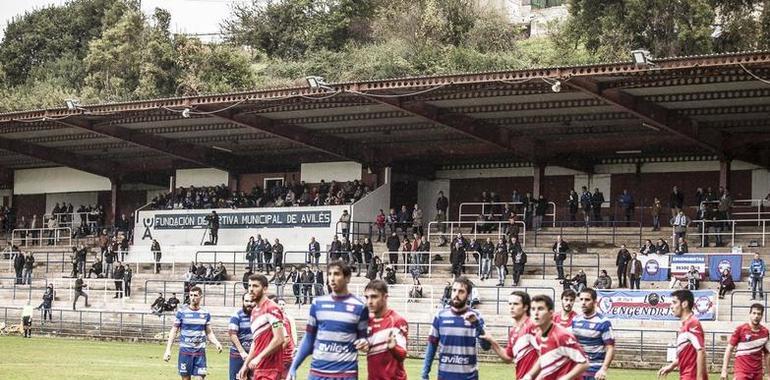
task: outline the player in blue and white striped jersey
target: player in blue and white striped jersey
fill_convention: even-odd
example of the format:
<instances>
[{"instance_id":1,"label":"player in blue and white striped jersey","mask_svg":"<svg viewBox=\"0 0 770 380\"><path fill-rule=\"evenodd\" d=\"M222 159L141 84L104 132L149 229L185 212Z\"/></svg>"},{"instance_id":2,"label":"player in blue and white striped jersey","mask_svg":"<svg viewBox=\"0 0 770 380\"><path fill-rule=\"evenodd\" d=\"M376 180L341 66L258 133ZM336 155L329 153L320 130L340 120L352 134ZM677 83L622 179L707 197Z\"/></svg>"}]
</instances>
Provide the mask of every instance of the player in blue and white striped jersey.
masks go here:
<instances>
[{"instance_id":1,"label":"player in blue and white striped jersey","mask_svg":"<svg viewBox=\"0 0 770 380\"><path fill-rule=\"evenodd\" d=\"M472 282L465 277L460 276L455 279L452 288L450 307L440 310L434 318L428 342L422 373L422 379L428 379L434 357L440 345L438 372L438 378L442 380L471 380L478 379L477 340L482 349L489 350L492 344L480 337L484 335L484 320L478 312L468 307L468 302L473 286Z\"/></svg>"},{"instance_id":2,"label":"player in blue and white striped jersey","mask_svg":"<svg viewBox=\"0 0 770 380\"><path fill-rule=\"evenodd\" d=\"M200 303L202 296L202 290L196 286L190 289L190 305L178 311L173 326L170 331L163 359L169 361L171 354L171 347L178 331L180 332L179 345L178 371L183 380L188 380L193 376L205 377L207 373L205 350L207 338L214 344L221 354L222 348L210 326L211 314L204 309L200 308Z\"/></svg>"},{"instance_id":3,"label":"player in blue and white striped jersey","mask_svg":"<svg viewBox=\"0 0 770 380\"><path fill-rule=\"evenodd\" d=\"M306 357L312 354L312 360L308 380L345 379L358 379L358 360L357 351L368 351L367 331L368 327L369 310L361 299L349 293L348 286L351 276L351 269L344 262L337 260L327 265L327 278L332 289L332 294L315 298L311 305L305 334L289 371L289 379L296 379L296 371Z\"/></svg>"},{"instance_id":4,"label":"player in blue and white striped jersey","mask_svg":"<svg viewBox=\"0 0 770 380\"><path fill-rule=\"evenodd\" d=\"M230 371L228 380L238 380L238 373L242 367L244 361L247 357L252 344L251 318L251 314L255 304L250 293L245 293L242 298L243 303L241 308L232 315L228 325L228 334L231 342L229 367Z\"/></svg>"},{"instance_id":5,"label":"player in blue and white striped jersey","mask_svg":"<svg viewBox=\"0 0 770 380\"><path fill-rule=\"evenodd\" d=\"M610 320L601 315L596 311L597 301L597 294L595 290L590 288L584 288L579 295L579 299L582 303L582 307L583 315L577 316L573 319L572 326L573 333L586 353L590 363L589 367L583 375L583 380L602 380L606 379L609 366L614 356L614 347L615 341Z\"/></svg>"}]
</instances>

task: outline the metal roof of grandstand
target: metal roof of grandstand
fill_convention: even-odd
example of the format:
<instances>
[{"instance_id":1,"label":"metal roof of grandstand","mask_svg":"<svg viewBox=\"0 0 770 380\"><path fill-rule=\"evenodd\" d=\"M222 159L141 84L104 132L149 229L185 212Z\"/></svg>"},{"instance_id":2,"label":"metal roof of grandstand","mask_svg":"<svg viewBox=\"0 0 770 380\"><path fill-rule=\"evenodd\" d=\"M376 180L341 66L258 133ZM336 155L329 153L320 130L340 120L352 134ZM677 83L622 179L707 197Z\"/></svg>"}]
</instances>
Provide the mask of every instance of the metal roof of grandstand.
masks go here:
<instances>
[{"instance_id":1,"label":"metal roof of grandstand","mask_svg":"<svg viewBox=\"0 0 770 380\"><path fill-rule=\"evenodd\" d=\"M13 169L62 165L113 178L130 173L161 172L179 168L212 167L235 172L262 172L292 170L302 162L353 160L373 168L388 165L420 167L485 162L543 163L588 171L604 158L703 155L734 158L768 167L770 157L764 143L770 140L770 51L656 59L653 65L636 65L632 62L334 83L326 91L300 87L80 106L76 109L60 108L0 114L0 168Z\"/></svg>"}]
</instances>

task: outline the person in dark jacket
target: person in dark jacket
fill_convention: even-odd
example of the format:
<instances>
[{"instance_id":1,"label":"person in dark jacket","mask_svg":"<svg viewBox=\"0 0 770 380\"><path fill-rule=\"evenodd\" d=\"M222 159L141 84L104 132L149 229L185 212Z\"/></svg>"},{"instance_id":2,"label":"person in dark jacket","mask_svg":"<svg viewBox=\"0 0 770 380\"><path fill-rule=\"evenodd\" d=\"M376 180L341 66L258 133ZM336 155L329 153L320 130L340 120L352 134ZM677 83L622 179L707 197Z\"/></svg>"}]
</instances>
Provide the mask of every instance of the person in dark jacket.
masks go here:
<instances>
[{"instance_id":1,"label":"person in dark jacket","mask_svg":"<svg viewBox=\"0 0 770 380\"><path fill-rule=\"evenodd\" d=\"M479 251L481 258L480 278L482 282L483 281L489 278L495 253L495 247L492 242L491 238L487 238L484 242L480 244Z\"/></svg>"},{"instance_id":2,"label":"person in dark jacket","mask_svg":"<svg viewBox=\"0 0 770 380\"><path fill-rule=\"evenodd\" d=\"M557 241L553 244L552 249L553 255L554 253L553 259L556 265L558 277L555 279L560 280L564 280L564 275L563 264L567 257L567 253L570 249L568 243L564 241L560 235L557 237Z\"/></svg>"},{"instance_id":3,"label":"person in dark jacket","mask_svg":"<svg viewBox=\"0 0 770 380\"><path fill-rule=\"evenodd\" d=\"M80 296L85 298L85 307L90 307L88 300L88 295L82 290L88 287L83 281L82 274L78 274L77 278L74 285L75 294L73 302L73 311L77 310L76 309L76 304Z\"/></svg>"},{"instance_id":4,"label":"person in dark jacket","mask_svg":"<svg viewBox=\"0 0 770 380\"><path fill-rule=\"evenodd\" d=\"M620 288L624 288L628 287L627 280L627 266L629 262L632 258L630 253L623 243L616 256L616 261L618 284L616 285Z\"/></svg>"},{"instance_id":5,"label":"person in dark jacket","mask_svg":"<svg viewBox=\"0 0 770 380\"><path fill-rule=\"evenodd\" d=\"M659 239L656 245L656 253L660 255L665 254L667 254L671 251L667 242L661 238L662 239Z\"/></svg>"},{"instance_id":6,"label":"person in dark jacket","mask_svg":"<svg viewBox=\"0 0 770 380\"><path fill-rule=\"evenodd\" d=\"M104 278L111 278L114 272L113 267L117 254L112 247L112 245L108 245L104 254Z\"/></svg>"},{"instance_id":7,"label":"person in dark jacket","mask_svg":"<svg viewBox=\"0 0 770 380\"><path fill-rule=\"evenodd\" d=\"M47 319L52 322L52 313L51 309L52 307L52 303L55 298L55 294L53 284L48 284L46 289L42 298L42 302L37 308L38 310L42 308L43 312L43 324Z\"/></svg>"},{"instance_id":8,"label":"person in dark jacket","mask_svg":"<svg viewBox=\"0 0 770 380\"><path fill-rule=\"evenodd\" d=\"M162 293L159 293L157 298L155 300L151 306L151 312L156 315L160 316L163 312L166 300L164 298Z\"/></svg>"},{"instance_id":9,"label":"person in dark jacket","mask_svg":"<svg viewBox=\"0 0 770 380\"><path fill-rule=\"evenodd\" d=\"M300 281L302 285L302 289L303 299L302 304L308 304L308 298L312 304L313 296L312 290L314 282L314 274L306 266L301 273L300 277Z\"/></svg>"},{"instance_id":10,"label":"person in dark jacket","mask_svg":"<svg viewBox=\"0 0 770 380\"><path fill-rule=\"evenodd\" d=\"M250 272L253 272L255 266L255 262L257 254L257 244L254 237L252 235L248 241L245 250L246 254L245 257L247 261Z\"/></svg>"},{"instance_id":11,"label":"person in dark jacket","mask_svg":"<svg viewBox=\"0 0 770 380\"><path fill-rule=\"evenodd\" d=\"M98 278L102 278L102 263L101 258L97 257L95 262L94 262L89 270L87 277L87 278L91 278L92 273L93 274Z\"/></svg>"},{"instance_id":12,"label":"person in dark jacket","mask_svg":"<svg viewBox=\"0 0 770 380\"><path fill-rule=\"evenodd\" d=\"M726 293L735 289L735 284L733 279L729 268L725 268L722 272L720 277L719 294L719 298L724 300Z\"/></svg>"},{"instance_id":13,"label":"person in dark jacket","mask_svg":"<svg viewBox=\"0 0 770 380\"><path fill-rule=\"evenodd\" d=\"M369 238L368 237L364 239L364 243L362 245L363 256L365 264L368 267L371 263L373 258L374 252L373 245Z\"/></svg>"},{"instance_id":14,"label":"person in dark jacket","mask_svg":"<svg viewBox=\"0 0 770 380\"><path fill-rule=\"evenodd\" d=\"M25 257L20 251L15 253L13 264L15 272L16 278L15 284L22 284L23 280L23 272L25 261Z\"/></svg>"},{"instance_id":15,"label":"person in dark jacket","mask_svg":"<svg viewBox=\"0 0 770 380\"><path fill-rule=\"evenodd\" d=\"M292 282L292 291L295 298L295 304L300 304L301 283L300 285L301 279L300 275L295 266L291 266L290 271L287 277L287 282Z\"/></svg>"},{"instance_id":16,"label":"person in dark jacket","mask_svg":"<svg viewBox=\"0 0 770 380\"><path fill-rule=\"evenodd\" d=\"M372 261L368 265L367 274L366 276L370 281L378 278L382 279L382 275L384 270L384 265L379 257L375 256Z\"/></svg>"},{"instance_id":17,"label":"person in dark jacket","mask_svg":"<svg viewBox=\"0 0 770 380\"><path fill-rule=\"evenodd\" d=\"M592 197L591 193L588 191L586 186L582 186L582 191L580 197L580 203L583 214L585 224L588 225L590 221L591 217Z\"/></svg>"},{"instance_id":18,"label":"person in dark jacket","mask_svg":"<svg viewBox=\"0 0 770 380\"><path fill-rule=\"evenodd\" d=\"M462 273L466 259L466 255L467 241L464 240L460 234L452 243L450 254L450 261L452 269L452 273L454 277L459 277Z\"/></svg>"},{"instance_id":19,"label":"person in dark jacket","mask_svg":"<svg viewBox=\"0 0 770 380\"><path fill-rule=\"evenodd\" d=\"M534 225L533 227L537 230L541 230L543 220L545 216L547 209L548 205L548 201L543 194L540 194L536 202L535 208Z\"/></svg>"},{"instance_id":20,"label":"person in dark jacket","mask_svg":"<svg viewBox=\"0 0 770 380\"><path fill-rule=\"evenodd\" d=\"M600 189L596 188L591 197L591 205L593 212L594 220L600 222L602 221L601 209L603 204L605 200L603 193L598 190Z\"/></svg>"},{"instance_id":21,"label":"person in dark jacket","mask_svg":"<svg viewBox=\"0 0 770 380\"><path fill-rule=\"evenodd\" d=\"M360 239L356 239L351 247L351 253L352 259L351 266L356 265L357 278L361 276L361 269L363 262L363 246L360 241Z\"/></svg>"},{"instance_id":22,"label":"person in dark jacket","mask_svg":"<svg viewBox=\"0 0 770 380\"><path fill-rule=\"evenodd\" d=\"M273 247L272 245L273 257L273 261L276 268L280 266L280 267L284 267L283 259L284 261L284 247L276 237ZM281 298L283 297L278 297Z\"/></svg>"},{"instance_id":23,"label":"person in dark jacket","mask_svg":"<svg viewBox=\"0 0 770 380\"><path fill-rule=\"evenodd\" d=\"M262 250L265 270L267 275L270 275L270 273L273 269L272 259L273 255L273 248L267 238L263 238L261 246L262 246Z\"/></svg>"},{"instance_id":24,"label":"person in dark jacket","mask_svg":"<svg viewBox=\"0 0 770 380\"><path fill-rule=\"evenodd\" d=\"M133 275L133 272L130 266L130 264L126 264L126 270L124 276L124 292L126 297L129 298L131 297L131 287Z\"/></svg>"},{"instance_id":25,"label":"person in dark jacket","mask_svg":"<svg viewBox=\"0 0 770 380\"><path fill-rule=\"evenodd\" d=\"M503 238L501 238L495 247L494 260L494 265L497 270L498 278L498 282L497 286L504 286L505 277L507 268L508 256L507 244Z\"/></svg>"},{"instance_id":26,"label":"person in dark jacket","mask_svg":"<svg viewBox=\"0 0 770 380\"><path fill-rule=\"evenodd\" d=\"M677 186L673 186L669 204L670 205L671 213L672 217L677 215L684 207L684 194L679 190Z\"/></svg>"},{"instance_id":27,"label":"person in dark jacket","mask_svg":"<svg viewBox=\"0 0 770 380\"><path fill-rule=\"evenodd\" d=\"M315 237L311 237L311 240L308 246L308 254L306 260L306 264L314 263L315 265L319 265L320 256L321 254L320 245L315 239Z\"/></svg>"},{"instance_id":28,"label":"person in dark jacket","mask_svg":"<svg viewBox=\"0 0 770 380\"><path fill-rule=\"evenodd\" d=\"M113 277L115 285L116 292L114 298L121 298L124 296L123 291L123 281L125 274L125 268L121 262L117 262Z\"/></svg>"},{"instance_id":29,"label":"person in dark jacket","mask_svg":"<svg viewBox=\"0 0 770 380\"><path fill-rule=\"evenodd\" d=\"M626 270L626 274L630 282L630 289L640 289L640 282L642 275L642 270L643 270L641 261L637 259L637 254L633 253L631 259L627 265Z\"/></svg>"},{"instance_id":30,"label":"person in dark jacket","mask_svg":"<svg viewBox=\"0 0 770 380\"><path fill-rule=\"evenodd\" d=\"M513 285L518 286L521 276L524 272L527 259L527 255L523 250L517 238L512 238L508 247L508 252L513 262Z\"/></svg>"},{"instance_id":31,"label":"person in dark jacket","mask_svg":"<svg viewBox=\"0 0 770 380\"><path fill-rule=\"evenodd\" d=\"M314 279L315 283L314 287L315 292L315 296L322 296L325 294L324 287L326 284L324 280L324 272L316 265L313 270Z\"/></svg>"},{"instance_id":32,"label":"person in dark jacket","mask_svg":"<svg viewBox=\"0 0 770 380\"><path fill-rule=\"evenodd\" d=\"M387 249L389 253L389 264L398 264L399 249L401 245L401 242L396 232L392 232L390 236L387 238L386 245Z\"/></svg>"},{"instance_id":33,"label":"person in dark jacket","mask_svg":"<svg viewBox=\"0 0 770 380\"><path fill-rule=\"evenodd\" d=\"M443 191L439 191L438 196L438 198L436 202L436 208L437 212L441 211L440 212L445 215L448 209L449 204L448 202L448 198L444 195Z\"/></svg>"},{"instance_id":34,"label":"person in dark jacket","mask_svg":"<svg viewBox=\"0 0 770 380\"><path fill-rule=\"evenodd\" d=\"M330 245L329 250L329 261L336 261L340 259L342 252L342 243L339 239L337 235L335 235Z\"/></svg>"},{"instance_id":35,"label":"person in dark jacket","mask_svg":"<svg viewBox=\"0 0 770 380\"><path fill-rule=\"evenodd\" d=\"M248 278L253 274L252 270L253 269L249 267L245 267L245 270L242 279L242 284L245 290L248 290Z\"/></svg>"},{"instance_id":36,"label":"person in dark jacket","mask_svg":"<svg viewBox=\"0 0 770 380\"><path fill-rule=\"evenodd\" d=\"M570 217L570 221L573 226L576 219L576 215L579 207L580 199L579 195L572 189L571 189L568 196L568 208Z\"/></svg>"},{"instance_id":37,"label":"person in dark jacket","mask_svg":"<svg viewBox=\"0 0 770 380\"><path fill-rule=\"evenodd\" d=\"M160 262L162 255L161 248L159 242L155 239L153 239L152 242L151 249L150 249L153 255L154 264L154 268L155 274L159 274L160 272Z\"/></svg>"},{"instance_id":38,"label":"person in dark jacket","mask_svg":"<svg viewBox=\"0 0 770 380\"><path fill-rule=\"evenodd\" d=\"M32 274L34 266L35 261L34 257L31 252L28 252L24 258L24 262L23 279L22 283L28 285L32 285Z\"/></svg>"}]
</instances>

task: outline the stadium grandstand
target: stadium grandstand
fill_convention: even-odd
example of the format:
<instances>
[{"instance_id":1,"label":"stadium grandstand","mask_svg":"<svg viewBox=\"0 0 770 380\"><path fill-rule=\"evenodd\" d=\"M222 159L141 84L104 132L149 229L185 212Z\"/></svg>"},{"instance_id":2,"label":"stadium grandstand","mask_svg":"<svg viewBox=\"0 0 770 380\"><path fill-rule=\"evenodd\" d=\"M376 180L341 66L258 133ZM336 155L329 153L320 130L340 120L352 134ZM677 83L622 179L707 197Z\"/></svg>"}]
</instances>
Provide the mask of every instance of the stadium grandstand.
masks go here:
<instances>
[{"instance_id":1,"label":"stadium grandstand","mask_svg":"<svg viewBox=\"0 0 770 380\"><path fill-rule=\"evenodd\" d=\"M593 286L604 269L612 283L599 293L599 310L613 321L617 345L614 366L660 368L680 326L667 307L672 286L697 288L695 308L704 328L708 363L717 372L730 334L745 319L753 302L767 303L766 290L750 288L752 261L768 257L770 203L770 86L770 51L658 59L653 62L630 62L328 84L312 76L304 87L91 105L68 102L67 107L0 114L0 178L6 247L0 262L0 318L7 326L19 323L23 305L39 305L49 283L55 288L51 321L34 325L36 333L159 341L173 324L173 313L152 309L155 300L175 293L182 303L191 284L201 285L215 331L225 333L230 314L240 306L245 270L270 272L270 289L288 301L286 312L303 324L309 314L305 300L328 290L311 275L315 268L339 257L353 264L352 292L361 296L370 277L390 278L390 305L410 321L409 356L423 356L433 316L445 303L444 290L454 271L464 272L475 284L474 307L485 317L488 331L502 340L510 327L508 296L514 289L558 298L566 287ZM487 249L516 235L528 261L518 268L510 257L500 265ZM633 252L640 261L638 289L618 278ZM89 307L76 299L76 274L84 274ZM35 257L29 273L17 268L19 252ZM724 270L729 270L734 289L719 293ZM496 267L503 267L504 279L500 287ZM647 239L655 246L643 251Z\"/></svg>"}]
</instances>

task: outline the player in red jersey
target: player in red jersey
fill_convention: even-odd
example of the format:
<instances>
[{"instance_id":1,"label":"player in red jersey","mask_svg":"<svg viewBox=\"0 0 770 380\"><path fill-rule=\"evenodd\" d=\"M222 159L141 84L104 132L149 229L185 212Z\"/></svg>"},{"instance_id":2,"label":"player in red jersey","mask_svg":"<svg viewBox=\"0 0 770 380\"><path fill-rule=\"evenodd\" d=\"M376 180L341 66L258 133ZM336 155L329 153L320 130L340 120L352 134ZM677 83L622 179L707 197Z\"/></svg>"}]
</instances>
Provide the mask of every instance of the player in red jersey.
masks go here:
<instances>
[{"instance_id":1,"label":"player in red jersey","mask_svg":"<svg viewBox=\"0 0 770 380\"><path fill-rule=\"evenodd\" d=\"M720 379L726 380L728 376L728 364L733 351L736 350L736 355L734 365L734 380L762 380L763 376L763 359L768 361L768 368L770 371L770 334L767 328L761 325L764 312L764 308L762 304L756 303L750 306L750 314L749 323L744 324L737 327L731 337L724 354L724 359Z\"/></svg>"},{"instance_id":2,"label":"player in red jersey","mask_svg":"<svg viewBox=\"0 0 770 380\"><path fill-rule=\"evenodd\" d=\"M286 334L285 337L285 341L283 345L283 351L284 371L281 376L281 380L284 380L288 378L289 369L291 365L296 349L296 325L292 317L285 313L286 303L284 299L278 299L277 303L284 317L283 322Z\"/></svg>"},{"instance_id":3,"label":"player in red jersey","mask_svg":"<svg viewBox=\"0 0 770 380\"><path fill-rule=\"evenodd\" d=\"M407 353L408 322L395 311L387 307L388 293L387 284L381 280L372 280L365 288L364 293L370 314L368 339L369 343L369 350L367 354L368 380L407 380L404 363Z\"/></svg>"},{"instance_id":4,"label":"player in red jersey","mask_svg":"<svg viewBox=\"0 0 770 380\"><path fill-rule=\"evenodd\" d=\"M570 331L553 322L554 302L550 297L543 295L537 295L531 299L531 307L534 322L537 326L535 331L540 358L529 372L519 379L524 380L539 379L537 380L573 380L579 378L589 368L589 362L585 353L575 337Z\"/></svg>"},{"instance_id":5,"label":"player in red jersey","mask_svg":"<svg viewBox=\"0 0 770 380\"><path fill-rule=\"evenodd\" d=\"M254 340L248 355L239 373L239 379L247 380L247 371L251 370L253 374L253 380L279 380L284 370L282 350L285 334L283 322L283 315L279 307L267 297L266 292L268 285L267 278L261 274L254 274L249 277L248 287L255 305L253 308L251 318L252 336Z\"/></svg>"},{"instance_id":6,"label":"player in red jersey","mask_svg":"<svg viewBox=\"0 0 770 380\"><path fill-rule=\"evenodd\" d=\"M681 380L708 380L705 351L704 348L704 331L699 321L693 312L694 298L693 293L685 289L671 292L671 303L670 307L674 316L680 318L681 326L677 338L677 360L659 370L658 375L664 376L679 366Z\"/></svg>"},{"instance_id":7,"label":"player in red jersey","mask_svg":"<svg viewBox=\"0 0 770 380\"><path fill-rule=\"evenodd\" d=\"M510 329L506 349L503 349L496 340L489 335L481 336L492 344L492 348L503 361L507 363L515 362L515 370L517 379L524 377L531 369L539 358L536 340L534 333L536 326L529 317L531 301L529 296L526 292L520 291L513 291L509 297L510 312L514 322L513 328Z\"/></svg>"},{"instance_id":8,"label":"player in red jersey","mask_svg":"<svg viewBox=\"0 0 770 380\"><path fill-rule=\"evenodd\" d=\"M573 311L573 306L576 298L576 294L572 289L567 289L562 292L561 297L561 301L562 311L559 313L554 313L553 318L553 322L560 325L561 327L566 328L571 330L573 320L576 315L576 311Z\"/></svg>"}]
</instances>

